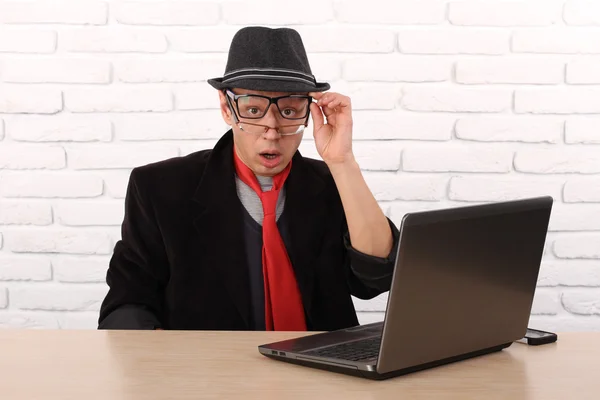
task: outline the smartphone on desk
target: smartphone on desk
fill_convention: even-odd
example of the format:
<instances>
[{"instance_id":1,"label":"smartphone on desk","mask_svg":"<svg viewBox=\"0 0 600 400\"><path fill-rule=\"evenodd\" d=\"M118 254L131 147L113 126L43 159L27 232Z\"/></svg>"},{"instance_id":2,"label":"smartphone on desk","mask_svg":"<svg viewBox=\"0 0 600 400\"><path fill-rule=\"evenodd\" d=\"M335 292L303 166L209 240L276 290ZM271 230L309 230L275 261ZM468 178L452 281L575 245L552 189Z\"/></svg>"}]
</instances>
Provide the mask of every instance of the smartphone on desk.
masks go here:
<instances>
[{"instance_id":1,"label":"smartphone on desk","mask_svg":"<svg viewBox=\"0 0 600 400\"><path fill-rule=\"evenodd\" d=\"M541 345L556 342L557 340L557 334L550 332L528 328L527 327L526 335L521 339L516 342L524 343L530 345Z\"/></svg>"}]
</instances>

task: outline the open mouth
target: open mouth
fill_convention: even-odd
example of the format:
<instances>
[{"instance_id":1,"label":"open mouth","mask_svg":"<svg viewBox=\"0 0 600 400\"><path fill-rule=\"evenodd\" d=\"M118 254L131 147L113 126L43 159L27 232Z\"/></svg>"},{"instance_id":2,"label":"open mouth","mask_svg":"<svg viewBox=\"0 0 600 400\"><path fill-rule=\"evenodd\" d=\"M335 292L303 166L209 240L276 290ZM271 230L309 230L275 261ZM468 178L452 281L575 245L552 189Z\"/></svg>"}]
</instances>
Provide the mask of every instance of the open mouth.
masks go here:
<instances>
[{"instance_id":1,"label":"open mouth","mask_svg":"<svg viewBox=\"0 0 600 400\"><path fill-rule=\"evenodd\" d=\"M279 156L281 154L274 152L264 152L259 154L261 155L261 156L269 160L273 160Z\"/></svg>"}]
</instances>

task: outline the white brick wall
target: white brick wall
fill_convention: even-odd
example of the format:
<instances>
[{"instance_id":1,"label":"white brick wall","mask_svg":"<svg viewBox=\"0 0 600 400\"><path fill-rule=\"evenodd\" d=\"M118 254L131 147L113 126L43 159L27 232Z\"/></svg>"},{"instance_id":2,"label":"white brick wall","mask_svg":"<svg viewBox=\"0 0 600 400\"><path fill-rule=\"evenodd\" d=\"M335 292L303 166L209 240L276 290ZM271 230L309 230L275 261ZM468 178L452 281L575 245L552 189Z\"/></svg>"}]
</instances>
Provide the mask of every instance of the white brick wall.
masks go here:
<instances>
[{"instance_id":1,"label":"white brick wall","mask_svg":"<svg viewBox=\"0 0 600 400\"><path fill-rule=\"evenodd\" d=\"M123 200L132 167L211 147L227 128L219 114L217 94L205 81L222 74L231 38L244 25L294 26L301 32L315 76L332 84L332 90L351 95L354 107L354 150L368 183L385 213L398 223L406 212L548 194L556 199L531 319L532 325L549 330L600 330L600 33L600 2L591 0L328 0L309 0L293 11L274 0L152 1L0 0L0 328L95 329L98 307L106 291L105 274L123 217ZM361 322L381 321L387 298L386 294L371 301L356 301ZM304 155L318 158L310 132L300 146Z\"/></svg>"}]
</instances>

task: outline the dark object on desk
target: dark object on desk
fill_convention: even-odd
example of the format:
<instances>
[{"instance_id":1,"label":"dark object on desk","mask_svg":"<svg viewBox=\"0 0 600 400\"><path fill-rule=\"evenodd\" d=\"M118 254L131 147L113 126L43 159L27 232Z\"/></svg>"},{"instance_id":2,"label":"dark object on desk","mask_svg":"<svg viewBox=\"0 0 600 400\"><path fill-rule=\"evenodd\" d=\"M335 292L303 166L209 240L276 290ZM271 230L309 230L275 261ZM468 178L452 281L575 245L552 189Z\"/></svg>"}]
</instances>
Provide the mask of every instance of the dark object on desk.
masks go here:
<instances>
[{"instance_id":1,"label":"dark object on desk","mask_svg":"<svg viewBox=\"0 0 600 400\"><path fill-rule=\"evenodd\" d=\"M529 319L542 258L553 200L550 196L414 213L404 215L400 232L400 240L391 289L383 322L261 345L259 350L263 355L283 361L374 379L384 379L502 350L525 335Z\"/></svg>"},{"instance_id":2,"label":"dark object on desk","mask_svg":"<svg viewBox=\"0 0 600 400\"><path fill-rule=\"evenodd\" d=\"M557 334L550 332L544 331L528 328L525 336L521 339L517 340L517 342L524 343L530 345L541 345L546 344L553 343L557 341Z\"/></svg>"}]
</instances>

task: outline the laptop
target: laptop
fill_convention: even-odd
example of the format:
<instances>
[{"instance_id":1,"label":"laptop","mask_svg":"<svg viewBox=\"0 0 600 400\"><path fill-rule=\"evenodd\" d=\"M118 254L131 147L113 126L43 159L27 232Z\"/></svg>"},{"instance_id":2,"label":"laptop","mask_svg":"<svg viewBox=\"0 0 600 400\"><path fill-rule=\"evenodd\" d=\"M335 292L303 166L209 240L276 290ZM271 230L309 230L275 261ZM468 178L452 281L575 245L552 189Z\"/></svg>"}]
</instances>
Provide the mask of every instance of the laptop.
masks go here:
<instances>
[{"instance_id":1,"label":"laptop","mask_svg":"<svg viewBox=\"0 0 600 400\"><path fill-rule=\"evenodd\" d=\"M546 196L409 213L403 217L400 228L400 240L384 320L380 322L259 345L259 352L269 358L315 368L378 380L406 374L503 350L524 336L527 329L547 234L553 199Z\"/></svg>"}]
</instances>

